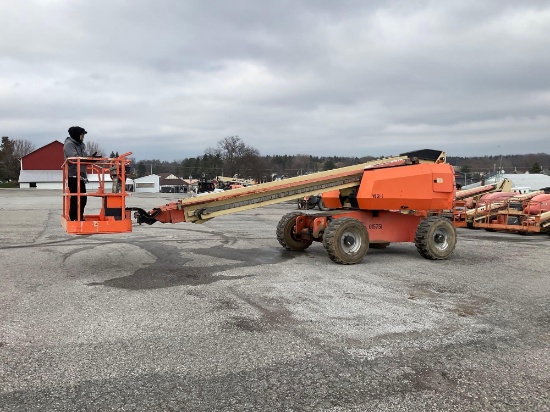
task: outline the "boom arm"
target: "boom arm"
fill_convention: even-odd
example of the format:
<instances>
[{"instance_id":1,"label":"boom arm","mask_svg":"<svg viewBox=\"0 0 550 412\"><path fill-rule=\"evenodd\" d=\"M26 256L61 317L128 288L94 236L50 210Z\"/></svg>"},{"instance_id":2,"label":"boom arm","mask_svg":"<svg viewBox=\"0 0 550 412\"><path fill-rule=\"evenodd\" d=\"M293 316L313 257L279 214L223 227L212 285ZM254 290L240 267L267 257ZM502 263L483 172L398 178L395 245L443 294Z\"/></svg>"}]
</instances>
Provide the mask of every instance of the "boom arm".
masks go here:
<instances>
[{"instance_id":1,"label":"boom arm","mask_svg":"<svg viewBox=\"0 0 550 412\"><path fill-rule=\"evenodd\" d=\"M152 224L158 221L164 223L172 223L187 222L200 223L218 216L237 212L296 199L309 195L317 194L329 191L358 188L365 170L401 166L418 163L440 163L445 161L445 153L440 151L420 151L407 153L399 156L380 159L357 165L287 179L280 181L266 183L237 189L221 193L211 193L170 203L147 212L142 209L133 208L138 223ZM416 153L423 154L422 158L413 157Z\"/></svg>"}]
</instances>

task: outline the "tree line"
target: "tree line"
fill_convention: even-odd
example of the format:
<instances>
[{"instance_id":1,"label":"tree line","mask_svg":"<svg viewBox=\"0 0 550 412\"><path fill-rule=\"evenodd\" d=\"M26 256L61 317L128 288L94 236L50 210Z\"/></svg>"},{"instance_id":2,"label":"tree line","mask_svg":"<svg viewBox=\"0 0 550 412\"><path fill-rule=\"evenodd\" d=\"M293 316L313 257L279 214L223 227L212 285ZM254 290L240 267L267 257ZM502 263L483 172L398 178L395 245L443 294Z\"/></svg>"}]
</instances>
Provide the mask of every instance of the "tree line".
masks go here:
<instances>
[{"instance_id":1,"label":"tree line","mask_svg":"<svg viewBox=\"0 0 550 412\"><path fill-rule=\"evenodd\" d=\"M476 157L448 157L447 161L454 166L459 173L482 176L492 175L496 173L527 173L537 174L546 172L547 174L550 169L550 154L542 153L535 153L537 154L490 156Z\"/></svg>"},{"instance_id":2,"label":"tree line","mask_svg":"<svg viewBox=\"0 0 550 412\"><path fill-rule=\"evenodd\" d=\"M253 179L260 182L270 181L276 178L283 178L337 168L366 162L375 158L371 156L362 157L314 156L305 154L289 155L260 155L258 150L248 145L237 136L229 136L219 141L216 147L206 148L204 154L199 156L186 158L182 160L169 162L152 159L141 160L134 162L135 168L134 172L137 177L145 176L150 173L172 173L179 177L203 178L209 180L218 176L235 177Z\"/></svg>"},{"instance_id":3,"label":"tree line","mask_svg":"<svg viewBox=\"0 0 550 412\"><path fill-rule=\"evenodd\" d=\"M155 159L132 160L132 177L140 177L153 173L170 173L183 178L203 178L209 180L219 176L247 178L262 182L288 177L338 168L367 162L377 158L372 156L354 157L332 156L314 156L305 154L289 155L261 155L257 149L248 145L239 136L230 136L220 140L215 147L207 147L202 155L169 162ZM507 173L541 173L550 169L550 154L539 153L535 154L471 157L448 157L446 161L455 166L458 173L467 174L471 178L480 178L502 170ZM18 180L21 158L36 149L34 144L28 140L14 139L4 136L0 150L0 181ZM97 152L104 157L107 152L96 143L89 140L86 144L89 153ZM118 157L118 152L111 151L110 157Z\"/></svg>"},{"instance_id":4,"label":"tree line","mask_svg":"<svg viewBox=\"0 0 550 412\"><path fill-rule=\"evenodd\" d=\"M289 155L269 155L261 156L258 150L245 144L238 136L231 136L220 140L215 148L207 148L202 155L171 162L149 159L134 161L134 175L140 177L152 173L172 173L179 177L186 178L190 177L211 179L221 175L231 177L237 175L242 178L249 178L262 182L272 180L276 177L287 177L327 170L368 162L377 158L373 156L354 157L332 156L314 156L305 154ZM447 157L447 161L454 166L457 172L469 174L469 179L492 175L500 171L507 173L541 173L550 171L550 154L539 153L535 154L468 157Z\"/></svg>"}]
</instances>

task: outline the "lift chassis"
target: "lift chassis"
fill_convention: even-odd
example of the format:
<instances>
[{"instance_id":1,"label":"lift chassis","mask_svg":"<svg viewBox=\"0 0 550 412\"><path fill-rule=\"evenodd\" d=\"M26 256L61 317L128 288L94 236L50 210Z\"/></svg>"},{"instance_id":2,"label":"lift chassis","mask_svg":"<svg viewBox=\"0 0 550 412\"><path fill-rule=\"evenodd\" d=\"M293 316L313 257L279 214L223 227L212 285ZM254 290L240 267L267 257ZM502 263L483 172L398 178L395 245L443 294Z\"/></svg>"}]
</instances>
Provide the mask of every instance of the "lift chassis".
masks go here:
<instances>
[{"instance_id":1,"label":"lift chassis","mask_svg":"<svg viewBox=\"0 0 550 412\"><path fill-rule=\"evenodd\" d=\"M326 213L317 213L313 215L296 212L289 213L281 219L277 227L277 238L280 244L287 250L298 251L304 250L315 241L322 243L331 260L341 264L352 264L359 263L365 256L369 248L380 249L388 247L390 243L403 242L415 242L419 254L428 259L438 260L448 258L454 250L456 243L456 231L448 219L437 216L430 216L426 218L413 214L402 214L386 211L357 211Z\"/></svg>"},{"instance_id":2,"label":"lift chassis","mask_svg":"<svg viewBox=\"0 0 550 412\"><path fill-rule=\"evenodd\" d=\"M125 208L133 211L138 224L193 222L201 223L218 216L302 198L309 195L322 194L322 201L328 210L319 212L303 211L293 211L283 216L277 226L276 235L279 243L286 249L292 251L303 251L314 242L322 243L330 259L339 264L355 264L361 262L369 248L384 248L395 242L414 242L420 255L428 259L436 260L447 259L456 247L456 230L450 219L443 217L442 212L452 208L455 195L454 167L446 163L446 154L440 151L424 149L357 165L293 178L180 200L148 211L138 208ZM127 213L120 216L123 222L127 217Z\"/></svg>"},{"instance_id":3,"label":"lift chassis","mask_svg":"<svg viewBox=\"0 0 550 412\"><path fill-rule=\"evenodd\" d=\"M282 218L277 227L277 239L284 248L295 251L304 250L315 241L322 243L331 260L341 264L355 264L363 259L369 248L381 249L397 242L414 242L419 253L425 258L436 260L447 259L452 253L456 245L456 231L451 221L441 215L440 211L452 204L454 196L454 173L452 167L446 163L420 164L415 160L401 168L394 166L365 169L360 186L346 195L341 191L323 193L323 202L331 211L311 213L297 211L289 213Z\"/></svg>"}]
</instances>

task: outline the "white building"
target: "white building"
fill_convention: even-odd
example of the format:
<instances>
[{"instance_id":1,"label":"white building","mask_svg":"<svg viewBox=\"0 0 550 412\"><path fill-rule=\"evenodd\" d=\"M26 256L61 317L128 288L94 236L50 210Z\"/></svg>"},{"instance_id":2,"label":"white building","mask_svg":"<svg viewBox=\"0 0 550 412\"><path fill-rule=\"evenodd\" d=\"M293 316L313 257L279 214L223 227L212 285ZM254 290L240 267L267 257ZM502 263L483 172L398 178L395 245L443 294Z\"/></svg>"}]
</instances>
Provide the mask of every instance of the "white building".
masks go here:
<instances>
[{"instance_id":1,"label":"white building","mask_svg":"<svg viewBox=\"0 0 550 412\"><path fill-rule=\"evenodd\" d=\"M530 173L522 174L505 173L503 174L498 174L488 179L486 179L485 184L493 184L501 181L506 178L512 182L512 191L515 191L519 193L527 193L550 187L550 176L543 174L528 174ZM481 186L481 182L479 182L474 184L463 186L462 189L468 189Z\"/></svg>"},{"instance_id":2,"label":"white building","mask_svg":"<svg viewBox=\"0 0 550 412\"><path fill-rule=\"evenodd\" d=\"M154 174L134 179L134 192L139 193L139 192L144 193L160 193L160 176L155 174Z\"/></svg>"}]
</instances>

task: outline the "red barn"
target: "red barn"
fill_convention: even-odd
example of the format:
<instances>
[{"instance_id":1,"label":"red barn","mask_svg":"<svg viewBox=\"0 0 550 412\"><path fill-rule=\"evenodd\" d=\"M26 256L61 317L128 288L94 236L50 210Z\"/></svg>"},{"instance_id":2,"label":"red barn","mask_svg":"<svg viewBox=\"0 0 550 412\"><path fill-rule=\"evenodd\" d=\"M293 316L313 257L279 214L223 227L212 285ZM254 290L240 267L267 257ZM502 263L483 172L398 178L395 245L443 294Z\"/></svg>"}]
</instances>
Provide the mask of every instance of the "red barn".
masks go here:
<instances>
[{"instance_id":1,"label":"red barn","mask_svg":"<svg viewBox=\"0 0 550 412\"><path fill-rule=\"evenodd\" d=\"M62 172L61 168L64 161L63 144L58 141L54 141L30 153L21 158L21 169L19 179L20 188L62 189Z\"/></svg>"},{"instance_id":2,"label":"red barn","mask_svg":"<svg viewBox=\"0 0 550 412\"><path fill-rule=\"evenodd\" d=\"M21 170L53 170L60 171L64 160L63 143L56 141L52 142L28 154L21 159Z\"/></svg>"}]
</instances>

